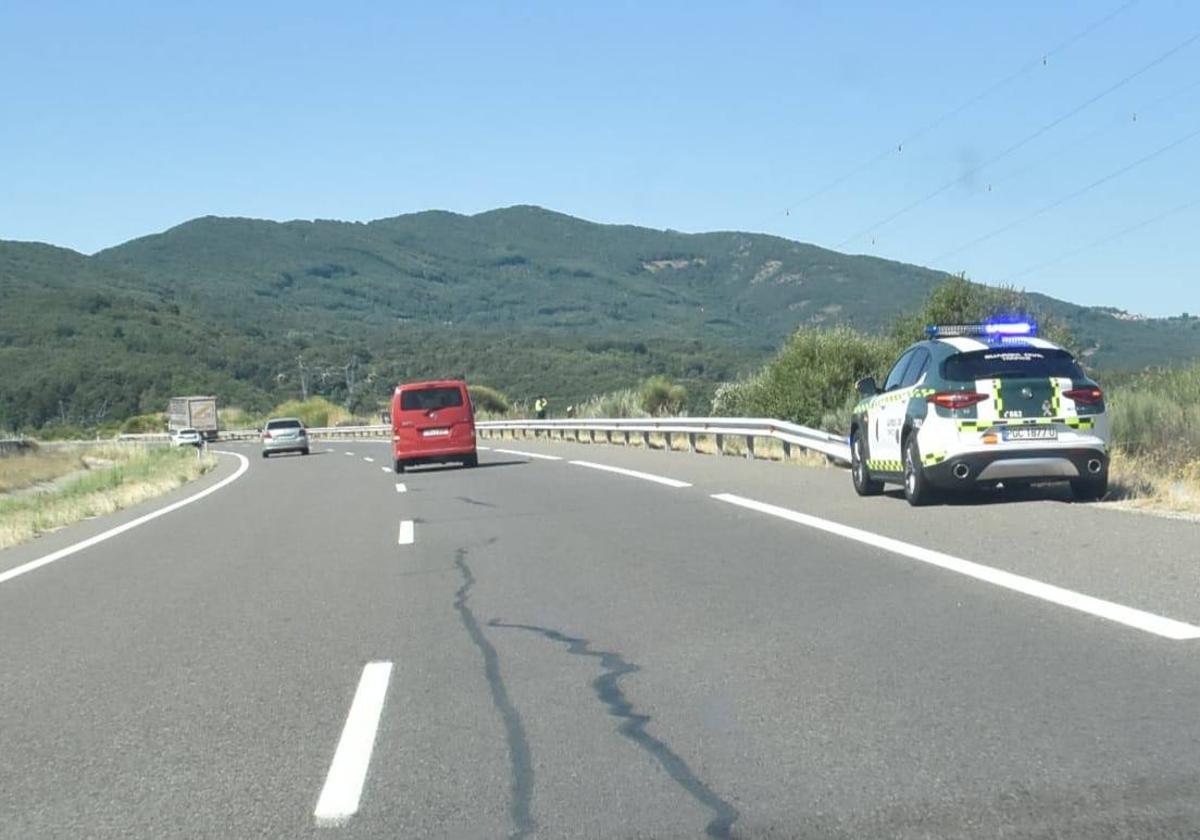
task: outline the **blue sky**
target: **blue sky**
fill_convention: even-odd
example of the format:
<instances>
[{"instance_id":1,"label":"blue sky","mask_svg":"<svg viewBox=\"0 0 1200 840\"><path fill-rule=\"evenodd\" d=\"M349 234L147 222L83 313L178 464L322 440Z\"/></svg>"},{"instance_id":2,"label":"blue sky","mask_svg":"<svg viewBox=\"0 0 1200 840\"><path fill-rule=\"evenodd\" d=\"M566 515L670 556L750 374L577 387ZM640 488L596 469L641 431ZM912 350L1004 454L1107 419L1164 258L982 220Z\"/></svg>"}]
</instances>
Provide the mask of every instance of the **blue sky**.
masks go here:
<instances>
[{"instance_id":1,"label":"blue sky","mask_svg":"<svg viewBox=\"0 0 1200 840\"><path fill-rule=\"evenodd\" d=\"M1188 0L974 3L825 2L383 3L57 3L5 0L0 15L0 238L45 241L90 252L203 215L366 220L434 207L468 213L526 202L595 220L683 230L745 229L957 271L986 282L1010 282L1078 302L1114 305L1153 315L1200 313L1199 167L1200 41L1200 4ZM876 223L944 187L942 191L883 225ZM850 173L857 173L814 198L814 191ZM1070 39L1120 8L1090 33Z\"/></svg>"}]
</instances>

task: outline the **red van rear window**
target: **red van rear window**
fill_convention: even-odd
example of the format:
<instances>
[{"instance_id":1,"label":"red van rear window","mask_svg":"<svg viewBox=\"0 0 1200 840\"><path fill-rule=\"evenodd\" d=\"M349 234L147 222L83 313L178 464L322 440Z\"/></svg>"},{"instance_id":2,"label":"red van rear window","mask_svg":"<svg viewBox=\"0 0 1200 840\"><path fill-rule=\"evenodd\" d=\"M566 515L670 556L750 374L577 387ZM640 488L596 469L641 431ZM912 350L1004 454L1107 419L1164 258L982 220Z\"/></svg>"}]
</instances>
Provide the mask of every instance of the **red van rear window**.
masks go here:
<instances>
[{"instance_id":1,"label":"red van rear window","mask_svg":"<svg viewBox=\"0 0 1200 840\"><path fill-rule=\"evenodd\" d=\"M437 387L414 390L401 391L401 410L405 411L414 410L424 411L435 410L451 407L459 407L463 405L461 389L453 387Z\"/></svg>"}]
</instances>

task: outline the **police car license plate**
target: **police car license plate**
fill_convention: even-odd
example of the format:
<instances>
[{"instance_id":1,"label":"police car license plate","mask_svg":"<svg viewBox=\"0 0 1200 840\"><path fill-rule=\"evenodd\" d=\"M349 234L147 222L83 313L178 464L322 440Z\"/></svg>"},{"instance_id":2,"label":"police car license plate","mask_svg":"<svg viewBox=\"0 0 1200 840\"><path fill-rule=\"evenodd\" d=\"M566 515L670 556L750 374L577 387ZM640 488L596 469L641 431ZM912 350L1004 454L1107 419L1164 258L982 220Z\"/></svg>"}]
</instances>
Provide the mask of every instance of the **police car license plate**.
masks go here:
<instances>
[{"instance_id":1,"label":"police car license plate","mask_svg":"<svg viewBox=\"0 0 1200 840\"><path fill-rule=\"evenodd\" d=\"M444 436L449 435L450 431L448 428L434 428L432 429L424 429L422 432L423 436L429 437Z\"/></svg>"},{"instance_id":2,"label":"police car license plate","mask_svg":"<svg viewBox=\"0 0 1200 840\"><path fill-rule=\"evenodd\" d=\"M1004 429L1004 440L1057 440L1057 429L1049 427L1023 427Z\"/></svg>"}]
</instances>

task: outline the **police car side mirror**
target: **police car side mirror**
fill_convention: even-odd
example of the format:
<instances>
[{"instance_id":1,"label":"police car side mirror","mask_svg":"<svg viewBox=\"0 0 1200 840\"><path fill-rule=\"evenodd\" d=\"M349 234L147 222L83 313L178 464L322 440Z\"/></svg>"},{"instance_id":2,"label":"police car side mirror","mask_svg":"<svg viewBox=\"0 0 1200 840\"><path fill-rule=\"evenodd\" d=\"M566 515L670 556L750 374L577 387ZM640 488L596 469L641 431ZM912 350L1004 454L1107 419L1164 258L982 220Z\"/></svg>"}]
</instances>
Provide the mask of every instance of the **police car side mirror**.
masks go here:
<instances>
[{"instance_id":1,"label":"police car side mirror","mask_svg":"<svg viewBox=\"0 0 1200 840\"><path fill-rule=\"evenodd\" d=\"M860 379L856 384L856 389L859 394L863 396L873 396L878 393L878 387L874 378L870 376Z\"/></svg>"}]
</instances>

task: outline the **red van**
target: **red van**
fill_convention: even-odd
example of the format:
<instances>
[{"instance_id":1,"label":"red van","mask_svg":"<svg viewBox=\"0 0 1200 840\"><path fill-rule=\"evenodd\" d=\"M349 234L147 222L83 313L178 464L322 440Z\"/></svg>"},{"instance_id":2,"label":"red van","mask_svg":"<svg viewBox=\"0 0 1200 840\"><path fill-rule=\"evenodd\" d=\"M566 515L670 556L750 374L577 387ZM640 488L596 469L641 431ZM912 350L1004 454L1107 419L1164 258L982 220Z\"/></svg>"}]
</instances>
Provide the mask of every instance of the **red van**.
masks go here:
<instances>
[{"instance_id":1,"label":"red van","mask_svg":"<svg viewBox=\"0 0 1200 840\"><path fill-rule=\"evenodd\" d=\"M406 467L419 463L459 462L468 467L478 466L473 408L465 382L458 380L443 380L402 384L396 388L392 401L391 412L394 472L403 473Z\"/></svg>"}]
</instances>

